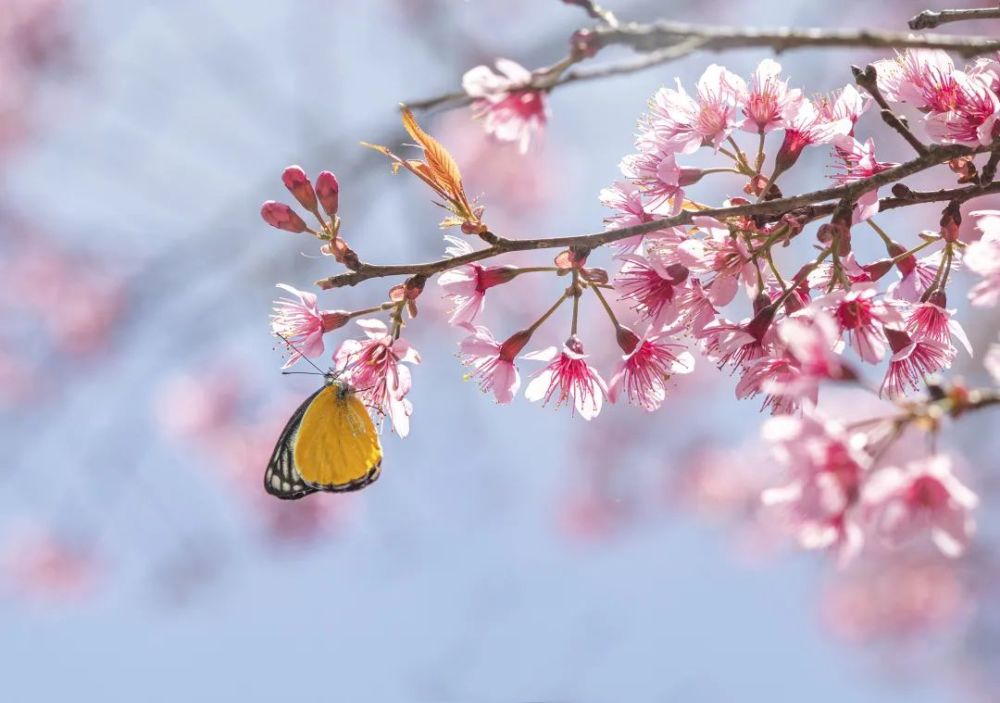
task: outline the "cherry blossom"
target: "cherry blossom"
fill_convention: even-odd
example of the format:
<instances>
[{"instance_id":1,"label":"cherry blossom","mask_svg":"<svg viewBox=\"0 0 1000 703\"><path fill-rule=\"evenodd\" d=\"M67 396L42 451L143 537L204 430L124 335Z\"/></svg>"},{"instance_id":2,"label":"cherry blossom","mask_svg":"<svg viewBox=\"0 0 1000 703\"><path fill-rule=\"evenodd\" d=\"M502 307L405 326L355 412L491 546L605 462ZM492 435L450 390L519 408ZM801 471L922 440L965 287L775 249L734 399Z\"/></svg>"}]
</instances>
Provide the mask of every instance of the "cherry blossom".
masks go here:
<instances>
[{"instance_id":1,"label":"cherry blossom","mask_svg":"<svg viewBox=\"0 0 1000 703\"><path fill-rule=\"evenodd\" d=\"M521 154L527 152L533 138L542 131L548 116L544 94L538 90L527 88L532 78L531 72L512 60L501 58L496 60L497 74L488 67L481 65L470 70L463 76L462 85L467 94L473 98L472 108L477 117L483 119L486 132L502 142L516 143Z\"/></svg>"},{"instance_id":2,"label":"cherry blossom","mask_svg":"<svg viewBox=\"0 0 1000 703\"><path fill-rule=\"evenodd\" d=\"M954 476L951 458L945 454L939 454L912 462L903 467L884 467L875 472L864 485L862 499L875 532L890 545L897 545L914 537L922 532L929 532L934 543L946 556L957 557L964 551L975 528L972 512L978 504L978 497Z\"/></svg>"},{"instance_id":3,"label":"cherry blossom","mask_svg":"<svg viewBox=\"0 0 1000 703\"><path fill-rule=\"evenodd\" d=\"M402 363L420 363L420 355L403 338L393 338L382 321L375 319L361 319L356 321L368 338L363 340L351 339L344 340L334 356L337 368L351 383L370 408L388 415L397 434L404 438L409 432L409 418L412 413L412 404L406 397L412 385L410 369Z\"/></svg>"},{"instance_id":4,"label":"cherry blossom","mask_svg":"<svg viewBox=\"0 0 1000 703\"><path fill-rule=\"evenodd\" d=\"M299 290L287 284L277 284L277 287L289 293L294 298L282 298L275 301L271 321L272 334L282 338L288 345L289 357L283 368L288 368L304 357L316 357L324 352L323 334L344 325L349 319L349 314L345 311L320 311L317 305L317 298L315 294Z\"/></svg>"},{"instance_id":5,"label":"cherry blossom","mask_svg":"<svg viewBox=\"0 0 1000 703\"><path fill-rule=\"evenodd\" d=\"M609 393L607 385L597 370L587 363L582 342L575 335L567 341L561 352L552 347L525 355L526 359L548 362L547 366L534 374L525 391L525 397L532 402L540 400L547 404L555 396L557 407L572 403L574 411L586 420L591 420L601 412L604 397Z\"/></svg>"},{"instance_id":6,"label":"cherry blossom","mask_svg":"<svg viewBox=\"0 0 1000 703\"><path fill-rule=\"evenodd\" d=\"M666 397L666 383L672 374L687 374L694 370L694 357L688 352L683 350L684 346L668 340L668 336L654 331L656 327L650 326L641 338L629 329L621 328L617 336L624 353L622 360L609 384L608 397L613 402L617 402L618 396L624 391L630 402L648 411L659 409Z\"/></svg>"},{"instance_id":7,"label":"cherry blossom","mask_svg":"<svg viewBox=\"0 0 1000 703\"><path fill-rule=\"evenodd\" d=\"M981 238L969 244L963 256L964 263L974 273L984 278L969 291L969 298L973 305L983 307L995 307L1000 300L1000 211L990 210L981 210L970 213L977 221L978 227L982 233Z\"/></svg>"},{"instance_id":8,"label":"cherry blossom","mask_svg":"<svg viewBox=\"0 0 1000 703\"><path fill-rule=\"evenodd\" d=\"M497 402L503 404L512 402L520 387L520 375L513 361L530 339L530 333L524 331L517 333L504 342L499 343L488 328L481 326L464 325L471 333L461 341L459 354L465 364L473 368L466 378L476 378L483 392L492 392Z\"/></svg>"},{"instance_id":9,"label":"cherry blossom","mask_svg":"<svg viewBox=\"0 0 1000 703\"><path fill-rule=\"evenodd\" d=\"M761 60L751 77L742 110L746 118L741 128L747 132L765 133L784 127L784 116L791 103L801 99L801 90L788 90L787 81L780 80L781 65L772 59Z\"/></svg>"}]
</instances>

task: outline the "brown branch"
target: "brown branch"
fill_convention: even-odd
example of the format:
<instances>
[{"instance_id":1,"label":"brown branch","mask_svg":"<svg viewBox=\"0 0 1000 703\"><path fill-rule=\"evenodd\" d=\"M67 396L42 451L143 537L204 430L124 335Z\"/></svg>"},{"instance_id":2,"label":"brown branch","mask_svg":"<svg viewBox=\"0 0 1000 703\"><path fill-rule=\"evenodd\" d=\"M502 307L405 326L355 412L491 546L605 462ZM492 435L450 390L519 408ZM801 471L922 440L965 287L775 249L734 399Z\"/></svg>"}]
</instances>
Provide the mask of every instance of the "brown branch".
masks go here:
<instances>
[{"instance_id":1,"label":"brown branch","mask_svg":"<svg viewBox=\"0 0 1000 703\"><path fill-rule=\"evenodd\" d=\"M864 193L961 156L972 155L992 150L993 146L930 145L924 155L866 178L849 183L798 195L743 205L682 212L673 216L629 227L587 234L556 237L519 239L515 240L497 237L494 246L464 255L420 264L380 265L361 263L353 271L329 277L316 282L321 289L355 285L371 278L414 274L429 275L510 252L555 248L581 247L594 248L633 236L691 223L694 217L708 216L717 218L784 214L812 204L828 201L854 201ZM907 189L908 194L890 200L890 208L903 206L905 200L912 204L937 200L955 200L956 192L944 190L923 195ZM988 192L995 192L992 185L976 185L959 191L967 198ZM832 213L836 205L830 205Z\"/></svg>"},{"instance_id":2,"label":"brown branch","mask_svg":"<svg viewBox=\"0 0 1000 703\"><path fill-rule=\"evenodd\" d=\"M919 30L933 28L945 23L961 21L989 19L1000 19L1000 7L988 8L964 9L935 11L931 10L925 10L909 20L908 25L912 30Z\"/></svg>"},{"instance_id":3,"label":"brown branch","mask_svg":"<svg viewBox=\"0 0 1000 703\"><path fill-rule=\"evenodd\" d=\"M900 49L913 48L952 50L967 58L1000 49L1000 40L981 36L917 35L901 32L867 30L836 30L813 28L794 29L790 28L769 29L703 26L663 21L647 24L628 23L615 28L599 27L592 30L595 46L602 47L614 44L626 45L640 52L646 52L674 45L688 38L704 39L703 49L714 51L760 47L770 48L779 53L790 49L813 48L853 48Z\"/></svg>"},{"instance_id":4,"label":"brown branch","mask_svg":"<svg viewBox=\"0 0 1000 703\"><path fill-rule=\"evenodd\" d=\"M868 65L864 70L852 65L851 69L857 83L870 94L881 109L880 114L884 122L902 136L921 157L927 153L927 147L912 133L904 117L898 116L893 112L889 104L880 91L877 84L877 69L872 65Z\"/></svg>"}]
</instances>

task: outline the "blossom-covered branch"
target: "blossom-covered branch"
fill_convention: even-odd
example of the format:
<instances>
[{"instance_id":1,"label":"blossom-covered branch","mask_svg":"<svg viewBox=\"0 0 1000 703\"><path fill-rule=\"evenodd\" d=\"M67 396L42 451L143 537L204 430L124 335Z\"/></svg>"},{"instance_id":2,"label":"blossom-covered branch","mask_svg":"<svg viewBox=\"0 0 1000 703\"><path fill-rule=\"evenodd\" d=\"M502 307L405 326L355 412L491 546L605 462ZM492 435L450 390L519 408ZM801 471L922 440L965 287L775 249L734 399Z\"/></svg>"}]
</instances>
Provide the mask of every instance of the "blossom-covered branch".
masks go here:
<instances>
[{"instance_id":1,"label":"blossom-covered branch","mask_svg":"<svg viewBox=\"0 0 1000 703\"><path fill-rule=\"evenodd\" d=\"M266 222L282 230L311 234L344 270L316 283L327 290L387 277L406 277L359 310L320 310L316 296L283 286L293 296L276 304L271 327L302 356L324 353L324 336L356 319L366 339L346 339L332 358L344 379L366 390L365 400L375 412L387 414L399 435L409 432L411 375L404 365L420 359L401 334L418 316L418 303L432 277L451 306L448 322L460 332L459 357L482 390L504 405L519 396L521 363L540 362L522 393L528 401L567 406L584 421L596 418L609 404L628 403L653 413L663 405L674 377L693 371L697 355L737 376L736 398L762 398L761 409L773 415L763 432L789 474L786 483L763 492L762 502L785 515L804 547L832 549L848 560L869 540L896 541L903 535L928 534L947 556L960 555L972 534L977 496L954 475L952 459L936 443L944 420L998 404L1000 391L939 379L962 351L975 353L950 301L960 283L953 272L962 265L981 279L962 294L980 308L1000 304L1000 210L962 211L967 202L1000 191L1000 60L985 57L960 68L943 50L911 49L853 72L856 82L815 98L788 84L777 61L765 58L747 79L715 64L708 66L690 94L682 85L661 88L650 98L618 180L598 195L609 211L603 232L511 239L491 229L485 205L467 196L455 158L403 108L404 126L420 150L417 158L403 158L384 146L369 145L388 158L394 172L407 171L425 184L448 214L440 226L459 230L445 237L445 254L434 262L370 265L350 246L338 215L339 183L328 171L318 176L315 189L298 166L285 169L284 184L320 226L311 228L290 206L270 201L261 209ZM498 74L481 65L466 74L466 87L489 135L525 150L545 122L544 91L523 89L535 76L511 61L499 60ZM485 306L525 275L550 279L552 297L517 308L524 319L513 332L497 336L483 321ZM825 416L820 391L833 384L852 386L893 405L875 419L845 424ZM800 156L821 147L828 151L834 185L800 193ZM938 215L917 231L876 222L883 211L939 202ZM925 434L927 455L900 466L886 460L905 432ZM906 139L916 156L899 164L877 159L875 137ZM599 369L587 352L595 335L617 346L622 355L610 372ZM555 248L557 253L526 267L493 260L505 254ZM791 267L778 250L805 236L813 240ZM701 202L694 194L708 182L729 190L729 198ZM903 179L928 171L942 187L915 191ZM958 235L964 217L973 218L982 236L970 243ZM873 136L858 136L872 103L880 109ZM886 254L859 258L855 243L864 237ZM1000 343L982 361L1000 380ZM592 264L593 252L610 249L611 270ZM695 167L685 160L699 150L715 161ZM571 64L569 60L545 73L550 85ZM881 383L868 382L866 367L881 367ZM904 105L921 114L912 126L902 118ZM525 351L544 335L557 343ZM892 185L892 195L879 197L879 188Z\"/></svg>"}]
</instances>

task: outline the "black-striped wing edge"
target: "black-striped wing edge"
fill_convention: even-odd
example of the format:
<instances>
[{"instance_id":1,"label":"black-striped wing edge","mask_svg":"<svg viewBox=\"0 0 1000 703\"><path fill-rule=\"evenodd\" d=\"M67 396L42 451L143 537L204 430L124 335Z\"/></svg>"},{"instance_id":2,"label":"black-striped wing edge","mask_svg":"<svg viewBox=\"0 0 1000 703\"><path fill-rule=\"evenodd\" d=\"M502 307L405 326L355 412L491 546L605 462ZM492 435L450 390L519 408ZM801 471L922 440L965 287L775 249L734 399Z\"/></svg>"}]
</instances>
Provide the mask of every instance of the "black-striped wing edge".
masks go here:
<instances>
[{"instance_id":1,"label":"black-striped wing edge","mask_svg":"<svg viewBox=\"0 0 1000 703\"><path fill-rule=\"evenodd\" d=\"M381 458L364 476L344 484L332 485L315 485L307 483L298 472L294 460L293 444L305 413L314 399L326 387L324 386L307 398L298 408L288 421L277 442L265 472L264 485L266 492L282 500L294 500L319 491L330 492L347 492L359 490L371 484L379 478L381 470Z\"/></svg>"}]
</instances>

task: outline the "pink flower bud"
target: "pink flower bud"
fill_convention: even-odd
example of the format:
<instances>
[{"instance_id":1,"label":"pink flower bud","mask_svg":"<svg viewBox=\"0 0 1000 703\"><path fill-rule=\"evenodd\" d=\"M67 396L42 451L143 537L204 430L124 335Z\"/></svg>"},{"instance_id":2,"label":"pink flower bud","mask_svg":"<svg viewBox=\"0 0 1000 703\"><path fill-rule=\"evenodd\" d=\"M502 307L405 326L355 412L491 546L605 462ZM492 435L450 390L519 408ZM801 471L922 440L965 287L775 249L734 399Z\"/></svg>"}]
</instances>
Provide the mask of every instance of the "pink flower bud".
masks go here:
<instances>
[{"instance_id":1,"label":"pink flower bud","mask_svg":"<svg viewBox=\"0 0 1000 703\"><path fill-rule=\"evenodd\" d=\"M321 312L322 330L325 333L342 327L350 321L352 315L347 311L338 310L334 311L325 311Z\"/></svg>"},{"instance_id":2,"label":"pink flower bud","mask_svg":"<svg viewBox=\"0 0 1000 703\"><path fill-rule=\"evenodd\" d=\"M600 49L597 33L589 29L581 29L574 32L570 39L571 51L574 57L583 58L590 58L596 55Z\"/></svg>"},{"instance_id":3,"label":"pink flower bud","mask_svg":"<svg viewBox=\"0 0 1000 703\"><path fill-rule=\"evenodd\" d=\"M323 171L318 175L316 185L316 193L320 203L327 214L332 217L337 214L339 207L339 184L335 175L328 171Z\"/></svg>"},{"instance_id":4,"label":"pink flower bud","mask_svg":"<svg viewBox=\"0 0 1000 703\"><path fill-rule=\"evenodd\" d=\"M478 286L485 290L495 286L507 283L514 279L519 272L519 268L515 266L498 266L483 268L479 273Z\"/></svg>"},{"instance_id":5,"label":"pink flower bud","mask_svg":"<svg viewBox=\"0 0 1000 703\"><path fill-rule=\"evenodd\" d=\"M295 233L301 233L307 231L307 226L300 216L286 204L274 201L266 201L262 206L261 211L261 215L265 222L273 227Z\"/></svg>"},{"instance_id":6,"label":"pink flower bud","mask_svg":"<svg viewBox=\"0 0 1000 703\"><path fill-rule=\"evenodd\" d=\"M531 338L532 332L529 330L522 330L515 333L500 345L498 356L502 360L508 362L513 362L516 357L523 349Z\"/></svg>"},{"instance_id":7,"label":"pink flower bud","mask_svg":"<svg viewBox=\"0 0 1000 703\"><path fill-rule=\"evenodd\" d=\"M944 210L940 222L940 231L943 238L949 242L958 242L960 225L962 220L960 210L960 205L956 202L952 200Z\"/></svg>"},{"instance_id":8,"label":"pink flower bud","mask_svg":"<svg viewBox=\"0 0 1000 703\"><path fill-rule=\"evenodd\" d=\"M302 206L311 212L317 212L317 196L307 175L301 167L293 165L286 168L282 175L282 179L285 186Z\"/></svg>"},{"instance_id":9,"label":"pink flower bud","mask_svg":"<svg viewBox=\"0 0 1000 703\"><path fill-rule=\"evenodd\" d=\"M634 332L625 326L619 325L616 329L616 340L620 348L627 354L631 354L639 343L641 339Z\"/></svg>"},{"instance_id":10,"label":"pink flower bud","mask_svg":"<svg viewBox=\"0 0 1000 703\"><path fill-rule=\"evenodd\" d=\"M887 340L894 354L904 349L912 343L911 337L904 331L884 327L883 329Z\"/></svg>"}]
</instances>

